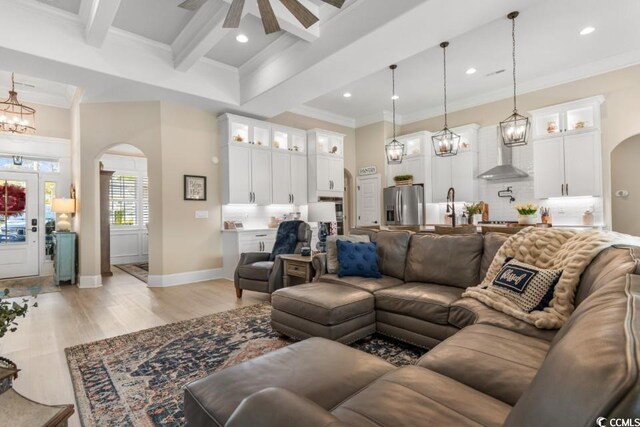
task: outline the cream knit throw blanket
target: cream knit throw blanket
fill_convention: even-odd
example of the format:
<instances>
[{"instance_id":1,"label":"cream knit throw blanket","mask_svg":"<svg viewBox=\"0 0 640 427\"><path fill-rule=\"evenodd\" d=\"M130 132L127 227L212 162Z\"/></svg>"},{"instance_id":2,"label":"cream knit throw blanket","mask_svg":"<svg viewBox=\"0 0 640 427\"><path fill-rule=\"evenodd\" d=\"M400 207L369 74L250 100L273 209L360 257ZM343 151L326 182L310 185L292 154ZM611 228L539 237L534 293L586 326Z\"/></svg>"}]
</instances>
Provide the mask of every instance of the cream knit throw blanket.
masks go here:
<instances>
[{"instance_id":1,"label":"cream knit throw blanket","mask_svg":"<svg viewBox=\"0 0 640 427\"><path fill-rule=\"evenodd\" d=\"M481 285L468 288L461 296L474 298L495 309L542 329L557 329L563 325L574 310L574 303L575 292L582 273L596 256L604 249L615 244L640 244L640 240L634 237L613 232L593 231L579 232L566 229L554 228L545 229L529 227L510 237L498 251ZM523 311L506 298L492 291L489 286L503 265L507 257L512 257L519 261L545 269L558 269L564 271L555 288L553 298L549 306L542 311L533 311L529 313Z\"/></svg>"}]
</instances>

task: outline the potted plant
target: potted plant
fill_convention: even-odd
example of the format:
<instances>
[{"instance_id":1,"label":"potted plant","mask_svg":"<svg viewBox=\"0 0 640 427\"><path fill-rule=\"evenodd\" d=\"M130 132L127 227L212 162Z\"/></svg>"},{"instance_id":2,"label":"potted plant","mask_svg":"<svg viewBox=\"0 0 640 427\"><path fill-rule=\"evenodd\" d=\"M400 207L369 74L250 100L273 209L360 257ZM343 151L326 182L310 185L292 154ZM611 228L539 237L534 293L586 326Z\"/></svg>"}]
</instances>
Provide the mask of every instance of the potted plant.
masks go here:
<instances>
[{"instance_id":1,"label":"potted plant","mask_svg":"<svg viewBox=\"0 0 640 427\"><path fill-rule=\"evenodd\" d=\"M6 289L0 293L0 339L8 332L14 332L18 329L16 319L25 317L29 308L28 299L22 299L21 304L15 301L11 302L7 301L10 290ZM10 371L15 371L15 373L0 380L0 394L11 388L12 380L17 378L17 366L10 360L0 356L0 367ZM37 307L37 302L31 306Z\"/></svg>"},{"instance_id":2,"label":"potted plant","mask_svg":"<svg viewBox=\"0 0 640 427\"><path fill-rule=\"evenodd\" d=\"M404 186L413 185L413 175L398 175L393 178L396 186Z\"/></svg>"},{"instance_id":3,"label":"potted plant","mask_svg":"<svg viewBox=\"0 0 640 427\"><path fill-rule=\"evenodd\" d=\"M482 219L482 213L484 209L484 202L481 202L469 204L465 204L464 208L467 214L468 222L470 224L477 225Z\"/></svg>"},{"instance_id":4,"label":"potted plant","mask_svg":"<svg viewBox=\"0 0 640 427\"><path fill-rule=\"evenodd\" d=\"M518 223L521 225L535 225L538 221L538 216L537 214L538 210L538 206L529 202L528 204L519 204L515 206L515 208L519 214L519 218Z\"/></svg>"}]
</instances>

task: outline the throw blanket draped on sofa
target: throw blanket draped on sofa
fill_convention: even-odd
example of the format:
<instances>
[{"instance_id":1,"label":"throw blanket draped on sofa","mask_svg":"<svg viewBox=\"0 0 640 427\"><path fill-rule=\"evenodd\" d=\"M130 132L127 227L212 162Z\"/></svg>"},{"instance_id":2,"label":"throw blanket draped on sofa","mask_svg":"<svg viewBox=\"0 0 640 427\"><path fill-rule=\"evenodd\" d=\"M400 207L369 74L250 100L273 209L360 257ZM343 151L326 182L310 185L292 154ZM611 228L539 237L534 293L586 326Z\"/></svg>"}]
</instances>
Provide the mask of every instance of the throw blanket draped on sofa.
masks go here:
<instances>
[{"instance_id":1,"label":"throw blanket draped on sofa","mask_svg":"<svg viewBox=\"0 0 640 427\"><path fill-rule=\"evenodd\" d=\"M603 250L615 244L640 244L639 240L630 236L612 232L596 231L579 232L566 229L554 228L545 229L530 227L510 237L497 253L481 285L468 288L461 296L474 298L495 309L542 329L557 329L563 325L574 310L574 296L582 273L596 256ZM490 285L502 267L507 257L544 269L556 269L564 271L556 285L550 305L543 310L526 312L518 308L516 304L491 289Z\"/></svg>"},{"instance_id":2,"label":"throw blanket draped on sofa","mask_svg":"<svg viewBox=\"0 0 640 427\"><path fill-rule=\"evenodd\" d=\"M280 224L277 233L276 241L270 257L270 261L274 261L277 255L291 254L295 253L298 240L297 238L300 225L303 224L303 221L295 220L290 221L285 221Z\"/></svg>"}]
</instances>

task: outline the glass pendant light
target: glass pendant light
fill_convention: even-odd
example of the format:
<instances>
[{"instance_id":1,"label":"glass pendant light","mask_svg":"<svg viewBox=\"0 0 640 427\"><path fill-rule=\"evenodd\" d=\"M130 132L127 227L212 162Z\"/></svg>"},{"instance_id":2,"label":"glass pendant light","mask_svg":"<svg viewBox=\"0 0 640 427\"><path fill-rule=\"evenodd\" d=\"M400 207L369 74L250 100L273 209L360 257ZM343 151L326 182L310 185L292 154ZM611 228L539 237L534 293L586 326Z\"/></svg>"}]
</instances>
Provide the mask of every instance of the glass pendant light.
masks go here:
<instances>
[{"instance_id":1,"label":"glass pendant light","mask_svg":"<svg viewBox=\"0 0 640 427\"><path fill-rule=\"evenodd\" d=\"M514 11L507 16L512 22L512 39L513 79L513 101L514 107L512 115L500 122L500 129L502 138L504 145L510 147L526 145L529 128L529 118L518 114L516 98L517 91L516 80L516 50L515 27L515 20L518 16L520 12Z\"/></svg>"},{"instance_id":2,"label":"glass pendant light","mask_svg":"<svg viewBox=\"0 0 640 427\"><path fill-rule=\"evenodd\" d=\"M392 94L393 116L393 140L385 146L386 155L388 164L401 164L405 153L405 145L396 139L396 103L397 95L395 91L395 71L398 66L394 64L389 67L392 71Z\"/></svg>"},{"instance_id":3,"label":"glass pendant light","mask_svg":"<svg viewBox=\"0 0 640 427\"><path fill-rule=\"evenodd\" d=\"M447 79L446 56L446 49L449 45L449 42L443 42L439 45L443 50L444 85L444 128L439 132L432 136L432 142L436 156L443 157L453 156L457 154L461 137L448 128L447 103Z\"/></svg>"}]
</instances>

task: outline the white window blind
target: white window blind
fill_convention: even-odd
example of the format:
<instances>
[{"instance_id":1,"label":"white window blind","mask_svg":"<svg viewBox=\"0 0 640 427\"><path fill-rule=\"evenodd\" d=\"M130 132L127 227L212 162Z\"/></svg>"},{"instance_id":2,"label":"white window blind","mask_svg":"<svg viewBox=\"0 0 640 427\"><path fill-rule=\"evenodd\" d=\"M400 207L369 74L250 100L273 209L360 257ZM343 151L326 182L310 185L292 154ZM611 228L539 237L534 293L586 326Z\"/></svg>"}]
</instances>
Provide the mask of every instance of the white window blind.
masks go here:
<instances>
[{"instance_id":1,"label":"white window blind","mask_svg":"<svg viewBox=\"0 0 640 427\"><path fill-rule=\"evenodd\" d=\"M110 224L120 226L134 226L138 225L138 209L139 205L138 192L138 180L136 176L116 175L115 174L111 177L109 194L110 198Z\"/></svg>"},{"instance_id":2,"label":"white window blind","mask_svg":"<svg viewBox=\"0 0 640 427\"><path fill-rule=\"evenodd\" d=\"M143 224L149 224L149 194L148 181L148 177L142 177L142 192L143 196L142 205L142 212Z\"/></svg>"}]
</instances>

